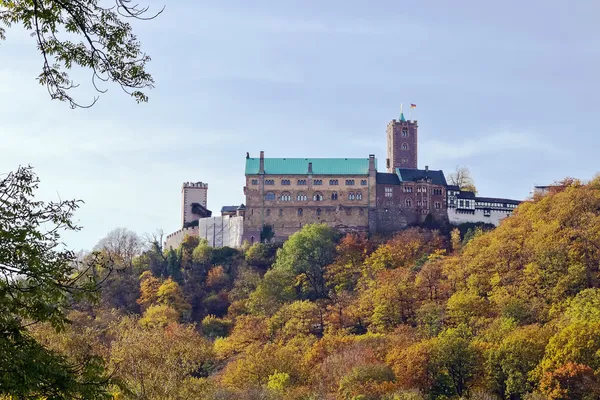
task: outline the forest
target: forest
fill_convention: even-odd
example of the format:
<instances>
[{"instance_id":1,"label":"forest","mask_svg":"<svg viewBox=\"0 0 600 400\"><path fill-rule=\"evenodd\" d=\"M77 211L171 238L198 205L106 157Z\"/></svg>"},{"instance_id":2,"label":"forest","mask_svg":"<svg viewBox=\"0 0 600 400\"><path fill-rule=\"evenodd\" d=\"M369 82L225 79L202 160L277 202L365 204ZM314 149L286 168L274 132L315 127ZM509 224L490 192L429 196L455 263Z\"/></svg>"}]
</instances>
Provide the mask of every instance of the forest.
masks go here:
<instances>
[{"instance_id":1,"label":"forest","mask_svg":"<svg viewBox=\"0 0 600 400\"><path fill-rule=\"evenodd\" d=\"M0 329L0 399L154 399L331 400L508 399L600 399L600 177L587 182L567 178L550 193L525 201L494 230L442 231L413 227L386 238L357 233L341 234L325 225L308 225L285 242L245 244L242 249L208 247L208 243L188 235L178 249L163 249L161 235L143 237L125 228L114 229L87 255L65 250L59 232L79 229L72 221L78 202L42 203L34 199L38 181L31 169L22 168L0 181Z\"/></svg>"}]
</instances>

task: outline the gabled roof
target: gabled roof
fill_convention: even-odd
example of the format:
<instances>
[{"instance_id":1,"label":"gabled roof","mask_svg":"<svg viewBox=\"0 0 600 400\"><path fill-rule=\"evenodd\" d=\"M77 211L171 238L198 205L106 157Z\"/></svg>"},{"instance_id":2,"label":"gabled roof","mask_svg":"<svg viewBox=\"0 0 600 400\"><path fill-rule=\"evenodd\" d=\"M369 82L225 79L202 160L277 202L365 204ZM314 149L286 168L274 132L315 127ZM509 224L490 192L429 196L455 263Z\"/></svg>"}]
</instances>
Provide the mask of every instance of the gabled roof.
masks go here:
<instances>
[{"instance_id":1,"label":"gabled roof","mask_svg":"<svg viewBox=\"0 0 600 400\"><path fill-rule=\"evenodd\" d=\"M308 164L312 163L312 175L368 175L369 171L369 158L264 158L265 175L308 175ZM259 173L260 162L260 158L246 158L245 175L255 175ZM375 166L378 162L375 158Z\"/></svg>"},{"instance_id":2,"label":"gabled roof","mask_svg":"<svg viewBox=\"0 0 600 400\"><path fill-rule=\"evenodd\" d=\"M221 209L221 213L228 212L236 212L239 206L223 206Z\"/></svg>"},{"instance_id":3,"label":"gabled roof","mask_svg":"<svg viewBox=\"0 0 600 400\"><path fill-rule=\"evenodd\" d=\"M474 192L466 191L460 191L458 195L457 194L457 198L461 199L475 199L476 197Z\"/></svg>"},{"instance_id":4,"label":"gabled roof","mask_svg":"<svg viewBox=\"0 0 600 400\"><path fill-rule=\"evenodd\" d=\"M425 180L427 178L431 179L432 183L438 185L447 186L446 180L443 171L439 170L431 170L409 169L396 168L396 172L401 182Z\"/></svg>"},{"instance_id":5,"label":"gabled roof","mask_svg":"<svg viewBox=\"0 0 600 400\"><path fill-rule=\"evenodd\" d=\"M378 184L395 185L399 185L400 181L396 173L379 173L379 171L376 175L376 183Z\"/></svg>"},{"instance_id":6,"label":"gabled roof","mask_svg":"<svg viewBox=\"0 0 600 400\"><path fill-rule=\"evenodd\" d=\"M517 204L521 204L521 201L511 199L497 198L477 197L476 196L476 201L486 202L495 203Z\"/></svg>"}]
</instances>

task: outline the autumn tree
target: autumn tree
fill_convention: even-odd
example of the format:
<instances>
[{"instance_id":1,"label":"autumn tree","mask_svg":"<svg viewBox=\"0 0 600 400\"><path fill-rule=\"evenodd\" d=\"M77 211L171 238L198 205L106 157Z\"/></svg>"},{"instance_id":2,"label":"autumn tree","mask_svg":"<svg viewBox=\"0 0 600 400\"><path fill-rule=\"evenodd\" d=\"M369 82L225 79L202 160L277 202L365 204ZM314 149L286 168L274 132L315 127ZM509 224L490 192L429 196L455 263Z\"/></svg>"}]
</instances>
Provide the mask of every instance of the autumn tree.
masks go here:
<instances>
[{"instance_id":1,"label":"autumn tree","mask_svg":"<svg viewBox=\"0 0 600 400\"><path fill-rule=\"evenodd\" d=\"M99 94L107 90L100 85L109 81L115 83L139 102L145 102L148 98L143 89L153 88L153 78L146 70L146 64L150 61L150 57L144 53L128 19L136 19L141 20L154 18L157 14L147 14L148 8L141 7L126 0L116 0L115 7L104 7L95 0L63 0L50 2L37 0L1 0L0 5L0 39L6 39L6 27L21 24L34 40L42 57L42 70L37 80L47 88L51 98L68 102L72 108L83 106L74 99L70 91L77 86L65 71L77 66L90 70L92 73L91 82ZM88 107L96 103L97 98L83 107Z\"/></svg>"},{"instance_id":2,"label":"autumn tree","mask_svg":"<svg viewBox=\"0 0 600 400\"><path fill-rule=\"evenodd\" d=\"M458 186L461 190L473 192L473 193L477 194L477 190L474 183L470 170L466 167L457 166L454 172L450 173L448 176L448 184Z\"/></svg>"},{"instance_id":3,"label":"autumn tree","mask_svg":"<svg viewBox=\"0 0 600 400\"><path fill-rule=\"evenodd\" d=\"M360 277L363 264L366 258L372 252L372 246L367 238L365 234L359 234L351 233L344 236L336 248L337 256L333 263L326 267L325 277L328 285L337 291L346 290L354 290Z\"/></svg>"},{"instance_id":4,"label":"autumn tree","mask_svg":"<svg viewBox=\"0 0 600 400\"><path fill-rule=\"evenodd\" d=\"M8 395L17 398L85 398L96 399L105 397L107 379L104 375L102 363L90 358L81 360L78 366L71 364L67 358L46 348L28 332L27 327L37 323L47 323L56 331L63 329L67 323L67 312L72 299L88 298L97 291L97 283L94 268L111 268L107 258L91 258L84 264L79 263L76 254L64 247L60 237L61 232L80 230L71 220L80 203L74 199L47 203L33 199L39 182L31 167L20 167L15 171L9 173L0 179L0 277L0 372L0 395Z\"/></svg>"},{"instance_id":5,"label":"autumn tree","mask_svg":"<svg viewBox=\"0 0 600 400\"><path fill-rule=\"evenodd\" d=\"M140 326L134 318L126 318L113 328L114 340L110 352L111 363L114 369L117 379L125 385L125 394L131 391L131 398L140 399L154 399L181 398L180 393L188 379L208 374L213 358L211 347L207 340L202 338L192 326L184 326L176 323L172 323L163 328L148 329Z\"/></svg>"}]
</instances>

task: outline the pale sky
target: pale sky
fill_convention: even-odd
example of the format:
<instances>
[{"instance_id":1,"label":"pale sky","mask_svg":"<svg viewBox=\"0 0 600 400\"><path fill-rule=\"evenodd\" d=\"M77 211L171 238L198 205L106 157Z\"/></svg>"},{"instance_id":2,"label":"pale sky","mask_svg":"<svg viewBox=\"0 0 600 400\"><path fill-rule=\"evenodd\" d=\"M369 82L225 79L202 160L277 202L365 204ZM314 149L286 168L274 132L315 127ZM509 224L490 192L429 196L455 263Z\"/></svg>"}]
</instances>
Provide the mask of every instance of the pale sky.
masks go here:
<instances>
[{"instance_id":1,"label":"pale sky","mask_svg":"<svg viewBox=\"0 0 600 400\"><path fill-rule=\"evenodd\" d=\"M398 118L400 103L417 105L410 118L419 120L419 165L450 172L458 165L470 167L481 195L525 199L534 185L544 184L570 176L589 180L598 170L600 87L600 2L594 1L394 1L390 0L266 1L177 1L169 2L165 11L157 20L135 23L136 32L153 61L148 65L156 81L148 104L138 105L113 84L92 109L71 110L67 104L50 100L45 88L35 82L43 64L34 42L20 27L7 31L8 40L0 44L0 173L16 169L19 164L32 164L42 181L39 196L45 200L80 198L86 202L75 216L84 229L65 238L73 249L89 249L112 228L125 227L142 234L162 228L166 234L180 228L181 182L188 181L208 182L208 207L218 216L221 206L243 203L245 151L256 157L261 149L270 157L366 157L373 152L378 158L380 172L385 169L385 128L390 119ZM77 74L82 87L77 98L83 102L92 99L88 74ZM154 0L147 4L156 8L164 3Z\"/></svg>"}]
</instances>

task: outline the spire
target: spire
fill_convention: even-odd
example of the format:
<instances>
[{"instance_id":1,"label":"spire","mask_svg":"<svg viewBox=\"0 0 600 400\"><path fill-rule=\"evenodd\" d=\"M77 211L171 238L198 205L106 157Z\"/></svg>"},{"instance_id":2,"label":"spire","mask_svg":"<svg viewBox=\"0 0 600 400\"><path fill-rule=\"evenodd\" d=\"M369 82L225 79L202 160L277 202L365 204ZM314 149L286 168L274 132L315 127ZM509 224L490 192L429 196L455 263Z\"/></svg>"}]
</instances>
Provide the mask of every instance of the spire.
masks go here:
<instances>
[{"instance_id":1,"label":"spire","mask_svg":"<svg viewBox=\"0 0 600 400\"><path fill-rule=\"evenodd\" d=\"M399 121L406 122L406 120L403 113L403 105L401 102L400 111L400 116Z\"/></svg>"}]
</instances>

